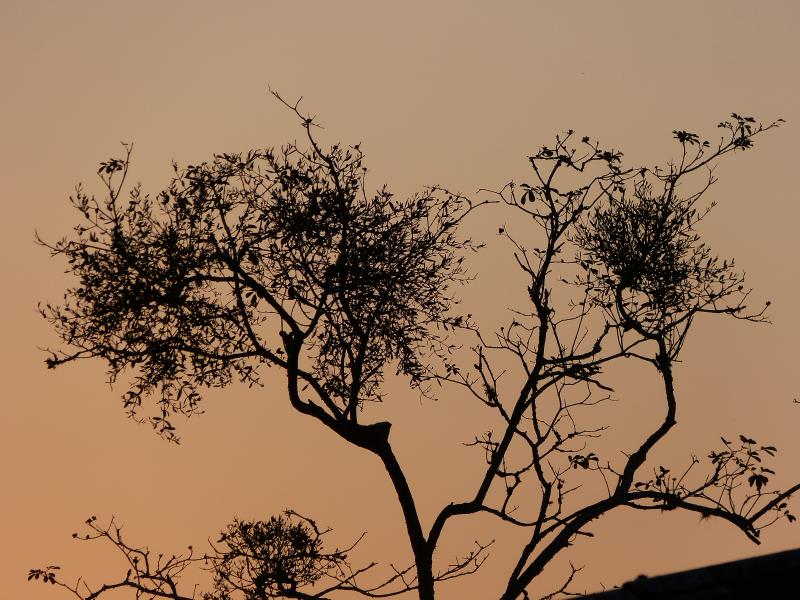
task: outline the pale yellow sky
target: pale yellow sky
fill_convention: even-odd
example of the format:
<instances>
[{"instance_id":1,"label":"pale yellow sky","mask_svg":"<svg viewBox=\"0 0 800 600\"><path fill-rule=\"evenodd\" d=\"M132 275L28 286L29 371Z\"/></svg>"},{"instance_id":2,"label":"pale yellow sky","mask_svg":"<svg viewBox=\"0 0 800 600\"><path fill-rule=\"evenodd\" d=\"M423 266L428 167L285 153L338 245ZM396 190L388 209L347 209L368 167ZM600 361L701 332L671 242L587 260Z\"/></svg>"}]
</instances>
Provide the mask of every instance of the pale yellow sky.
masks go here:
<instances>
[{"instance_id":1,"label":"pale yellow sky","mask_svg":"<svg viewBox=\"0 0 800 600\"><path fill-rule=\"evenodd\" d=\"M683 460L690 452L705 453L720 436L742 433L779 447L778 471L787 484L800 478L796 365L800 296L796 149L800 82L797 2L404 2L79 2L0 0L0 169L5 217L1 220L2 417L0 421L0 528L7 538L0 551L0 598L58 598L24 582L28 567L55 563L99 581L109 566L103 556L73 543L69 536L88 515L118 515L132 539L169 551L203 543L232 517L265 518L289 506L335 528L342 543L368 529L363 557L404 563L410 556L394 495L378 463L290 410L277 372L264 390L232 388L207 394L206 415L181 425L182 445L175 448L124 418L119 399L122 388L108 389L101 363L84 363L47 372L39 348L56 342L34 308L39 300L58 300L68 280L61 265L33 244L34 229L50 240L66 233L76 219L66 200L79 180L99 193L96 163L120 152L120 140L135 143L133 177L153 193L167 182L172 158L185 165L221 152L276 145L303 135L289 114L267 92L268 84L290 98L299 96L324 125L326 141L362 142L373 187L386 183L400 195L436 182L469 194L526 177L526 155L570 127L623 150L631 164L664 162L675 151L670 132L678 127L714 135L714 125L733 111L787 124L759 140L755 151L723 161L710 197L720 202L702 230L721 255L735 256L761 299L771 299L772 327L726 322L698 326L678 368L679 424L657 458ZM568 559L586 566L579 584L590 590L620 583L641 573L659 573L800 546L800 528L782 525L766 531L760 548L731 528L679 515L622 513L594 526L596 537L571 550ZM454 392L435 403L420 403L415 395L396 387L384 410L396 420L393 435L427 525L443 503L468 495L481 457L460 445L480 431L482 412ZM472 228L490 247L471 263L479 278L466 293L471 311L490 322L525 292L495 231L505 216L491 212ZM638 371L618 374L619 398L608 414L623 436L660 419L661 409ZM439 598L491 597L507 568L511 537L498 535L498 546L480 574L442 587ZM476 538L494 537L488 521L454 527L441 559Z\"/></svg>"}]
</instances>

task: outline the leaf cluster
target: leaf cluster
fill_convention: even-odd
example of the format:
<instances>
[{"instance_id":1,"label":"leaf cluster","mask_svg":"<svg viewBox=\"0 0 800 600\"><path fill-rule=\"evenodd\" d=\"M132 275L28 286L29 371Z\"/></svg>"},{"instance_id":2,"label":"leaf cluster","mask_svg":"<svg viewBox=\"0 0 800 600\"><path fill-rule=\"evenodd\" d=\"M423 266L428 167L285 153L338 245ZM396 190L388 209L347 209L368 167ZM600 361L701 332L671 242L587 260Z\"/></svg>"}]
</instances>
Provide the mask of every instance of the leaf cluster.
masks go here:
<instances>
[{"instance_id":1,"label":"leaf cluster","mask_svg":"<svg viewBox=\"0 0 800 600\"><path fill-rule=\"evenodd\" d=\"M387 366L393 363L418 386L425 380L429 367L426 356L448 352L441 327L451 322L452 286L466 279L461 251L478 247L456 236L456 225L473 207L467 199L434 186L400 201L384 188L370 195L365 189L364 157L358 146L321 149L307 124L310 145L218 155L211 162L177 168L171 184L154 199L136 186L124 198L130 155L102 163L99 173L107 192L100 200L79 189L71 201L83 218L70 237L45 246L66 259L79 284L67 290L63 304L39 307L68 348L53 352L47 363L52 367L79 358L94 356L106 360L112 382L128 368L136 374L123 402L134 417L146 396L157 395L160 410L149 420L162 434L174 439L170 415L196 413L200 386L224 386L236 379L255 385L260 363L287 367L286 344L302 344L308 366L303 375L324 398L330 412L353 419L365 402L381 400L380 386Z\"/></svg>"},{"instance_id":2,"label":"leaf cluster","mask_svg":"<svg viewBox=\"0 0 800 600\"><path fill-rule=\"evenodd\" d=\"M745 286L744 274L736 270L734 261L718 257L702 239L698 226L716 203L700 204L704 194L716 180L713 173L715 161L726 153L751 148L755 136L778 125L780 121L765 125L757 124L752 117L742 117L733 113L734 122L719 123L726 133L716 146L690 132L679 130L672 132L682 147L681 159L670 163L664 168L634 170L623 180L604 187L604 198L581 221L571 237L580 250L579 262L586 274L582 280L591 290L590 301L606 310L610 318L649 337L669 336L672 352L677 353L684 340L688 325L697 313L723 313L749 320L762 320L763 310L748 312L745 302L750 292ZM689 192L682 191L694 174L706 177L700 186Z\"/></svg>"},{"instance_id":3,"label":"leaf cluster","mask_svg":"<svg viewBox=\"0 0 800 600\"><path fill-rule=\"evenodd\" d=\"M323 550L322 536L327 532L319 530L314 522L289 511L284 515L273 516L267 521L245 521L235 520L227 526L220 536L213 561L214 581L214 591L204 595L205 600L230 600L238 592L244 600L265 600L269 598L290 597L300 589L312 586L325 576L345 577L348 566L346 552L337 550L328 554Z\"/></svg>"}]
</instances>

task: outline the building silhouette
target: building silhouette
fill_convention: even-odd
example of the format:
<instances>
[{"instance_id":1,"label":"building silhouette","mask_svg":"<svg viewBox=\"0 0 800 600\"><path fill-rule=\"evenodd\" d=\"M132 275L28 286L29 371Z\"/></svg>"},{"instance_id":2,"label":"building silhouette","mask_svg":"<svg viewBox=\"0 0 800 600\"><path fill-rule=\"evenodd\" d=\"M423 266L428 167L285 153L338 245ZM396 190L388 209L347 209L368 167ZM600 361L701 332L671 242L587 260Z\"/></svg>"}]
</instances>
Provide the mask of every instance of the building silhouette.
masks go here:
<instances>
[{"instance_id":1,"label":"building silhouette","mask_svg":"<svg viewBox=\"0 0 800 600\"><path fill-rule=\"evenodd\" d=\"M800 548L777 553L653 577L641 576L615 589L579 597L585 600L757 600L800 599Z\"/></svg>"}]
</instances>

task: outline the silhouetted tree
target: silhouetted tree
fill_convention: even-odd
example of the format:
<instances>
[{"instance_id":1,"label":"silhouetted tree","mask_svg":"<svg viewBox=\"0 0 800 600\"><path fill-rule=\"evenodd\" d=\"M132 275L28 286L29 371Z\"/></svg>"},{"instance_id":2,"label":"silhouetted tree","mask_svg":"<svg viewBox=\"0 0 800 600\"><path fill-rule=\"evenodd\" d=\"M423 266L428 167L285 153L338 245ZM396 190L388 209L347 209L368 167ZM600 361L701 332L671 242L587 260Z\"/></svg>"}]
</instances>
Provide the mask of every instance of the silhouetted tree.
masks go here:
<instances>
[{"instance_id":1,"label":"silhouetted tree","mask_svg":"<svg viewBox=\"0 0 800 600\"><path fill-rule=\"evenodd\" d=\"M680 157L661 168L624 167L621 154L569 130L531 156L532 182L508 185L476 202L437 186L400 200L384 189L368 193L360 146L323 148L315 135L315 121L287 103L303 125L309 145L214 156L213 161L178 169L170 186L154 198L125 186L131 154L100 164L106 195L97 200L79 188L72 201L83 217L72 236L45 247L67 260L78 281L61 304L40 307L66 345L48 358L50 368L81 358L105 359L112 380L128 369L135 375L123 403L133 419L146 420L165 438L177 441L172 416L197 411L199 387L258 382L260 368L273 365L285 371L291 406L382 461L402 509L413 559L411 568L393 571L382 583L364 587L358 578L375 564L352 568L344 550L324 551L321 530L310 520L292 513L256 523L233 521L211 552L199 557L191 552L154 565L148 550L127 546L114 523L102 528L90 519L88 539L106 538L129 558L131 570L122 581L95 589L61 583L53 568L32 570L31 577L61 585L82 598L96 598L109 588L130 587L141 597L181 598L176 583L186 566L200 560L213 571L215 588L204 598L322 598L347 590L376 598L416 590L421 600L433 599L436 582L472 573L483 563L489 544L480 544L444 568L434 565L434 553L452 517L483 513L530 532L497 595L500 599L527 598L526 588L559 553L587 531L588 524L617 508L686 510L728 521L757 543L761 529L782 518L793 520L785 501L800 483L780 492L767 486L773 473L761 460L776 451L745 436L709 453L705 473L697 456L678 471L660 465L644 473L648 454L675 425L677 406L673 368L696 317L715 315L764 322L764 308L750 309L744 276L702 242L696 227L713 205L701 201L714 180L713 167L722 156L750 148L757 136L777 126L737 115L719 124L721 138L713 143L685 130L672 132L680 145ZM390 442L390 423L369 421L369 404L380 400L385 369L394 368L425 395L433 384L456 385L495 412L501 425L474 438L485 454L486 469L465 498L445 505L424 532L412 492ZM527 283L529 307L514 311L508 325L489 335L467 315L455 314L454 287L468 279L462 260L480 245L459 236L458 226L468 214L486 203L499 203L527 222L525 240L501 227ZM606 427L582 424L613 390L603 380L606 365L625 359L651 364L663 387L664 420L633 449L603 459L590 449ZM602 485L594 496L573 494L584 472ZM157 411L141 414L152 397ZM474 339L469 350L459 349L465 337ZM574 569L558 593L567 591Z\"/></svg>"},{"instance_id":2,"label":"silhouetted tree","mask_svg":"<svg viewBox=\"0 0 800 600\"><path fill-rule=\"evenodd\" d=\"M174 600L231 600L237 598L248 600L266 600L270 598L323 598L335 591L357 591L367 595L390 596L412 588L408 584L399 584L411 569L396 572L384 581L369 587L359 585L359 576L375 567L374 563L355 569L346 555L364 535L348 548L325 553L322 539L330 530L321 530L314 521L288 510L284 515L274 516L267 521L245 522L234 519L207 552L199 556L191 545L183 554L156 555L146 547L131 546L123 539L121 527L113 520L101 527L94 516L86 520L87 532L82 535L75 533L73 537L91 541L100 540L111 544L124 558L129 570L119 580L93 588L81 578L72 586L57 579L58 566L30 570L28 578L59 586L79 598L91 600L111 591L127 588L134 591L137 598L168 598ZM178 590L180 580L185 571L194 564L213 575L213 588L210 592L188 595ZM305 593L301 588L320 584L313 594ZM391 585L398 589L386 591Z\"/></svg>"}]
</instances>

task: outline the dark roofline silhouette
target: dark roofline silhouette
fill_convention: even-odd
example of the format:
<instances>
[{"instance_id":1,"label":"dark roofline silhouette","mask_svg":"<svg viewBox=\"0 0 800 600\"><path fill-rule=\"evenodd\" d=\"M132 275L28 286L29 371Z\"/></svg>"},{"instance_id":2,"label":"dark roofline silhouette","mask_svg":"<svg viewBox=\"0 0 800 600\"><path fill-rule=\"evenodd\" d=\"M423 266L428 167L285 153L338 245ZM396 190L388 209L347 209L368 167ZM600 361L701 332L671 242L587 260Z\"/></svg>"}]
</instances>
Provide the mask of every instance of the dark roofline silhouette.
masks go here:
<instances>
[{"instance_id":1,"label":"dark roofline silhouette","mask_svg":"<svg viewBox=\"0 0 800 600\"><path fill-rule=\"evenodd\" d=\"M580 597L588 600L738 600L793 598L800 594L800 548L772 554L653 577L642 576L615 589Z\"/></svg>"}]
</instances>

